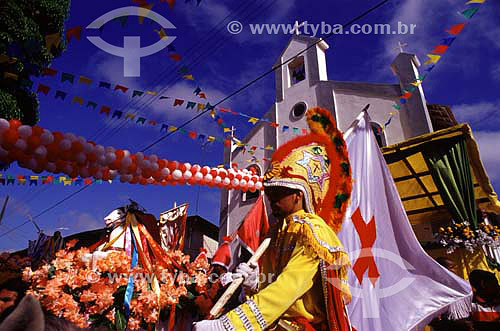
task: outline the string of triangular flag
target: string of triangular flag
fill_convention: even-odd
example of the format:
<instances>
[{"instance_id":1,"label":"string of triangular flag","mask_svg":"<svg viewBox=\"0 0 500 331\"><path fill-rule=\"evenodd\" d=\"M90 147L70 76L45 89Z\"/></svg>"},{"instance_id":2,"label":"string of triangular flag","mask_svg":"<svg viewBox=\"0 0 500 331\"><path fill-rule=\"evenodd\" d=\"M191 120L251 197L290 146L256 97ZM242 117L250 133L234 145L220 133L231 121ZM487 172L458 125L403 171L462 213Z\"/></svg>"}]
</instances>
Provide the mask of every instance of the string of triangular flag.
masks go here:
<instances>
[{"instance_id":1,"label":"string of triangular flag","mask_svg":"<svg viewBox=\"0 0 500 331\"><path fill-rule=\"evenodd\" d=\"M477 13L481 6L487 0L470 0L465 3L467 7L460 11L458 13L465 18L466 22L452 25L447 31L447 36L441 40L440 44L434 47L433 51L429 54L425 55L429 58L423 65L427 66L423 74L418 77L415 81L410 83L411 87L403 90L403 93L400 97L399 103L393 105L394 110L401 111L401 105L406 104L413 94L420 86L446 53L456 39L462 32L470 19ZM394 113L391 111L389 119L384 126L384 128L389 125Z\"/></svg>"},{"instance_id":2,"label":"string of triangular flag","mask_svg":"<svg viewBox=\"0 0 500 331\"><path fill-rule=\"evenodd\" d=\"M63 186L82 186L82 185L86 186L96 184L100 184L113 183L113 180L104 180L92 178L80 178L82 177L72 178L64 176L53 176L23 175L18 175L0 174L0 185L15 185L13 184L22 185L34 186L43 185L56 185L60 184Z\"/></svg>"},{"instance_id":3,"label":"string of triangular flag","mask_svg":"<svg viewBox=\"0 0 500 331\"><path fill-rule=\"evenodd\" d=\"M224 138L197 132L195 131L178 128L174 125L156 120L152 120L134 113L128 113L118 110L113 110L109 107L104 105L100 106L95 102L90 100L86 100L78 96L68 96L68 93L57 89L54 94L54 99L59 99L63 101L70 100L71 104L75 104L92 110L99 110L99 114L116 119L121 119L125 121L129 121L138 125L147 125L150 127L156 127L160 129L160 132L168 132L184 134L188 135L193 140L195 140L202 144L215 142L224 144L226 146L230 146L231 142L229 137ZM48 97L52 87L39 83L35 92L40 93ZM267 150L272 147L268 146L262 147L245 144L245 146L249 146L256 149ZM205 107L211 107L208 103Z\"/></svg>"}]
</instances>

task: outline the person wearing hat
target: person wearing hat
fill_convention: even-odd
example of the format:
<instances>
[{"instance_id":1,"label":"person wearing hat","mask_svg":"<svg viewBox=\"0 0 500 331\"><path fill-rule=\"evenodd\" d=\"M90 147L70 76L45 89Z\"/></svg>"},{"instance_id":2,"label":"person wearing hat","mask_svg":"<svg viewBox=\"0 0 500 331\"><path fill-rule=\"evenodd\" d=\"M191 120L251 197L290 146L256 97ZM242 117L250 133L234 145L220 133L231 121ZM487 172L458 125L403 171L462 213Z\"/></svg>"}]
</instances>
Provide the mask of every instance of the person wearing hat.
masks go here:
<instances>
[{"instance_id":1,"label":"person wearing hat","mask_svg":"<svg viewBox=\"0 0 500 331\"><path fill-rule=\"evenodd\" d=\"M264 177L265 194L269 198L273 215L279 220L270 229L271 244L262 258L262 271L259 276L258 267L241 264L237 270L245 279L243 286L255 292L244 303L215 320L206 320L194 324L194 331L218 330L352 330L345 308L351 298L347 282L347 272L350 265L348 257L336 235L340 230L351 192L351 174L345 142L329 111L317 107L307 111L307 120L311 133L294 139L283 145L273 154L271 167ZM275 277L265 277L271 274Z\"/></svg>"}]
</instances>

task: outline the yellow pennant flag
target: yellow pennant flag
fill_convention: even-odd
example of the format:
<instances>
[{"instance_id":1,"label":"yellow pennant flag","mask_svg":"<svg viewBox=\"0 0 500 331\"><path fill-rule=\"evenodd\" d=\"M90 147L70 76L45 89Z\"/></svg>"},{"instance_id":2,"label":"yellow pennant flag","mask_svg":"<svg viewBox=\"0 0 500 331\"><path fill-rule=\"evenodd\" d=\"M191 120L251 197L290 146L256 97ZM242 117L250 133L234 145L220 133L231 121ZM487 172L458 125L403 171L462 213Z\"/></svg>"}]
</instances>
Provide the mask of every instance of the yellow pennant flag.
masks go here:
<instances>
[{"instance_id":1,"label":"yellow pennant flag","mask_svg":"<svg viewBox=\"0 0 500 331\"><path fill-rule=\"evenodd\" d=\"M215 137L211 136L208 136L207 141L210 142L214 142L215 141Z\"/></svg>"},{"instance_id":2,"label":"yellow pennant flag","mask_svg":"<svg viewBox=\"0 0 500 331\"><path fill-rule=\"evenodd\" d=\"M157 29L153 30L159 35L160 39L168 37L167 36L167 35L164 29L162 28L159 30L155 30Z\"/></svg>"},{"instance_id":3,"label":"yellow pennant flag","mask_svg":"<svg viewBox=\"0 0 500 331\"><path fill-rule=\"evenodd\" d=\"M8 72L4 72L4 78L9 78L14 80L18 80L18 75L13 73Z\"/></svg>"},{"instance_id":4,"label":"yellow pennant flag","mask_svg":"<svg viewBox=\"0 0 500 331\"><path fill-rule=\"evenodd\" d=\"M46 47L49 51L51 50L53 46L57 47L59 46L61 41L60 34L58 33L53 33L55 34L46 35L45 37L45 41Z\"/></svg>"},{"instance_id":5,"label":"yellow pennant flag","mask_svg":"<svg viewBox=\"0 0 500 331\"><path fill-rule=\"evenodd\" d=\"M224 133L233 131L230 129L232 128L224 128L223 131Z\"/></svg>"},{"instance_id":6,"label":"yellow pennant flag","mask_svg":"<svg viewBox=\"0 0 500 331\"><path fill-rule=\"evenodd\" d=\"M215 119L216 112L214 111L216 110L212 110L210 113L210 116Z\"/></svg>"},{"instance_id":7,"label":"yellow pennant flag","mask_svg":"<svg viewBox=\"0 0 500 331\"><path fill-rule=\"evenodd\" d=\"M485 2L487 0L471 0L467 2L466 5L471 4L481 4Z\"/></svg>"},{"instance_id":8,"label":"yellow pennant flag","mask_svg":"<svg viewBox=\"0 0 500 331\"><path fill-rule=\"evenodd\" d=\"M247 121L255 125L259 120L260 119L255 118L251 118Z\"/></svg>"},{"instance_id":9,"label":"yellow pennant flag","mask_svg":"<svg viewBox=\"0 0 500 331\"><path fill-rule=\"evenodd\" d=\"M427 54L427 57L429 57L429 60L423 64L426 64L424 65L430 64L434 64L438 63L441 57L440 55Z\"/></svg>"},{"instance_id":10,"label":"yellow pennant flag","mask_svg":"<svg viewBox=\"0 0 500 331\"><path fill-rule=\"evenodd\" d=\"M169 132L173 132L177 131L177 127L170 126L168 129Z\"/></svg>"},{"instance_id":11,"label":"yellow pennant flag","mask_svg":"<svg viewBox=\"0 0 500 331\"><path fill-rule=\"evenodd\" d=\"M422 83L423 82L418 80L416 81L411 83L411 85L415 86L416 87L420 86Z\"/></svg>"},{"instance_id":12,"label":"yellow pennant flag","mask_svg":"<svg viewBox=\"0 0 500 331\"><path fill-rule=\"evenodd\" d=\"M151 91L147 91L144 93L155 96L159 93Z\"/></svg>"},{"instance_id":13,"label":"yellow pennant flag","mask_svg":"<svg viewBox=\"0 0 500 331\"><path fill-rule=\"evenodd\" d=\"M206 109L205 108L205 104L198 103L200 104L197 105L197 109L198 111Z\"/></svg>"},{"instance_id":14,"label":"yellow pennant flag","mask_svg":"<svg viewBox=\"0 0 500 331\"><path fill-rule=\"evenodd\" d=\"M194 80L194 78L190 73L189 75L185 75L182 77L186 80Z\"/></svg>"}]
</instances>

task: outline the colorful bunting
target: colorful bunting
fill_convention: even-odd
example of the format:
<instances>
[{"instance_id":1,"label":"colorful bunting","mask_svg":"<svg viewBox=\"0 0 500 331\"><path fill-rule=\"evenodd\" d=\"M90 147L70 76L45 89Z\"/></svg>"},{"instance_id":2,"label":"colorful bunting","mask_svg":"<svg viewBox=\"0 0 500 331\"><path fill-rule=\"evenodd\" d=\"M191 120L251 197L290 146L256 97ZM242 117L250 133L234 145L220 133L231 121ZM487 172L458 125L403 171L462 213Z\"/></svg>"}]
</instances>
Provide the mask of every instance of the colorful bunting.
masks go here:
<instances>
[{"instance_id":1,"label":"colorful bunting","mask_svg":"<svg viewBox=\"0 0 500 331\"><path fill-rule=\"evenodd\" d=\"M429 60L423 64L426 64L424 65L431 64L437 64L439 61L441 57L440 55L427 54L427 57L429 57Z\"/></svg>"},{"instance_id":2,"label":"colorful bunting","mask_svg":"<svg viewBox=\"0 0 500 331\"><path fill-rule=\"evenodd\" d=\"M259 120L256 118L253 117L249 119L248 122L249 122L255 125Z\"/></svg>"},{"instance_id":3,"label":"colorful bunting","mask_svg":"<svg viewBox=\"0 0 500 331\"><path fill-rule=\"evenodd\" d=\"M181 61L182 58L181 57L179 54L172 54L169 56L172 61L177 62Z\"/></svg>"},{"instance_id":4,"label":"colorful bunting","mask_svg":"<svg viewBox=\"0 0 500 331\"><path fill-rule=\"evenodd\" d=\"M75 76L71 74L67 73L64 73L64 71L61 75L61 82L63 83L67 81L71 83L72 85L74 82L74 80Z\"/></svg>"},{"instance_id":5,"label":"colorful bunting","mask_svg":"<svg viewBox=\"0 0 500 331\"><path fill-rule=\"evenodd\" d=\"M199 95L198 96L203 99L206 99L206 97L205 93L199 93Z\"/></svg>"},{"instance_id":6,"label":"colorful bunting","mask_svg":"<svg viewBox=\"0 0 500 331\"><path fill-rule=\"evenodd\" d=\"M57 90L55 95L55 99L60 98L62 100L64 100L67 94L68 93L58 90Z\"/></svg>"},{"instance_id":7,"label":"colorful bunting","mask_svg":"<svg viewBox=\"0 0 500 331\"><path fill-rule=\"evenodd\" d=\"M68 30L66 33L66 42L68 43L70 42L72 38L74 38L79 41L81 36L82 27L80 26L73 28Z\"/></svg>"},{"instance_id":8,"label":"colorful bunting","mask_svg":"<svg viewBox=\"0 0 500 331\"><path fill-rule=\"evenodd\" d=\"M465 27L465 23L461 23L463 24L458 24L453 26L448 30L444 31L447 32L448 32L449 35L455 35L455 36L460 34Z\"/></svg>"},{"instance_id":9,"label":"colorful bunting","mask_svg":"<svg viewBox=\"0 0 500 331\"><path fill-rule=\"evenodd\" d=\"M46 95L48 95L49 91L50 91L50 87L42 84L39 84L37 88L37 93L41 93L40 92Z\"/></svg>"},{"instance_id":10,"label":"colorful bunting","mask_svg":"<svg viewBox=\"0 0 500 331\"><path fill-rule=\"evenodd\" d=\"M447 46L451 46L452 44L456 39L456 37L450 37L442 39L441 45Z\"/></svg>"},{"instance_id":11,"label":"colorful bunting","mask_svg":"<svg viewBox=\"0 0 500 331\"><path fill-rule=\"evenodd\" d=\"M107 116L109 116L111 110L110 108L106 106L102 106L100 112L100 113L104 113Z\"/></svg>"},{"instance_id":12,"label":"colorful bunting","mask_svg":"<svg viewBox=\"0 0 500 331\"><path fill-rule=\"evenodd\" d=\"M95 110L97 107L97 103L90 101L88 101L87 104L87 108L91 107Z\"/></svg>"},{"instance_id":13,"label":"colorful bunting","mask_svg":"<svg viewBox=\"0 0 500 331\"><path fill-rule=\"evenodd\" d=\"M179 99L175 99L174 102L173 107L174 105L174 107L178 105L182 105L184 102L184 100Z\"/></svg>"},{"instance_id":14,"label":"colorful bunting","mask_svg":"<svg viewBox=\"0 0 500 331\"><path fill-rule=\"evenodd\" d=\"M110 89L111 88L111 84L107 82L100 82L99 85L99 87Z\"/></svg>"},{"instance_id":15,"label":"colorful bunting","mask_svg":"<svg viewBox=\"0 0 500 331\"><path fill-rule=\"evenodd\" d=\"M92 80L83 76L80 76L79 83L85 85L90 86L92 84Z\"/></svg>"},{"instance_id":16,"label":"colorful bunting","mask_svg":"<svg viewBox=\"0 0 500 331\"><path fill-rule=\"evenodd\" d=\"M57 75L57 70L56 70L49 68L46 68L42 69L42 74L41 72L42 77L49 76L49 77L53 77Z\"/></svg>"},{"instance_id":17,"label":"colorful bunting","mask_svg":"<svg viewBox=\"0 0 500 331\"><path fill-rule=\"evenodd\" d=\"M112 116L112 118L116 118L120 119L123 113L122 111L115 111Z\"/></svg>"},{"instance_id":18,"label":"colorful bunting","mask_svg":"<svg viewBox=\"0 0 500 331\"><path fill-rule=\"evenodd\" d=\"M15 176L7 174L0 174L0 185L13 185L17 182L17 185L27 185L27 179L29 179L29 186L46 185L63 184L63 186L76 185L87 185L107 183L111 184L114 180L99 180L91 178L69 178L65 176L45 176L19 175ZM115 183L118 181L114 181Z\"/></svg>"},{"instance_id":19,"label":"colorful bunting","mask_svg":"<svg viewBox=\"0 0 500 331\"><path fill-rule=\"evenodd\" d=\"M120 90L124 93L126 93L128 89L127 87L119 85L116 85L114 89L114 91Z\"/></svg>"},{"instance_id":20,"label":"colorful bunting","mask_svg":"<svg viewBox=\"0 0 500 331\"><path fill-rule=\"evenodd\" d=\"M71 103L74 104L80 104L82 107L84 103L84 100L81 98L76 96L73 98Z\"/></svg>"},{"instance_id":21,"label":"colorful bunting","mask_svg":"<svg viewBox=\"0 0 500 331\"><path fill-rule=\"evenodd\" d=\"M189 75L185 75L184 74L183 79L188 80L194 80L194 78L190 73Z\"/></svg>"},{"instance_id":22,"label":"colorful bunting","mask_svg":"<svg viewBox=\"0 0 500 331\"><path fill-rule=\"evenodd\" d=\"M144 92L136 90L134 90L133 93L132 97L141 96L145 93Z\"/></svg>"},{"instance_id":23,"label":"colorful bunting","mask_svg":"<svg viewBox=\"0 0 500 331\"><path fill-rule=\"evenodd\" d=\"M193 92L193 94L197 95L201 92L201 88L199 87L197 87Z\"/></svg>"},{"instance_id":24,"label":"colorful bunting","mask_svg":"<svg viewBox=\"0 0 500 331\"><path fill-rule=\"evenodd\" d=\"M438 46L434 47L436 48L431 52L434 54L436 54L441 55L446 53L446 52L449 47L450 46L440 45Z\"/></svg>"},{"instance_id":25,"label":"colorful bunting","mask_svg":"<svg viewBox=\"0 0 500 331\"><path fill-rule=\"evenodd\" d=\"M466 5L473 4L482 4L487 0L471 0L467 2Z\"/></svg>"},{"instance_id":26,"label":"colorful bunting","mask_svg":"<svg viewBox=\"0 0 500 331\"><path fill-rule=\"evenodd\" d=\"M461 13L462 15L468 19L470 19L476 14L479 9L480 8L469 8Z\"/></svg>"},{"instance_id":27,"label":"colorful bunting","mask_svg":"<svg viewBox=\"0 0 500 331\"><path fill-rule=\"evenodd\" d=\"M196 104L195 102L187 102L186 110L187 109L195 109L193 108L197 105Z\"/></svg>"},{"instance_id":28,"label":"colorful bunting","mask_svg":"<svg viewBox=\"0 0 500 331\"><path fill-rule=\"evenodd\" d=\"M59 47L61 39L60 33L53 33L55 34L46 35L45 38L45 43L47 50L51 51L52 49L52 47Z\"/></svg>"}]
</instances>

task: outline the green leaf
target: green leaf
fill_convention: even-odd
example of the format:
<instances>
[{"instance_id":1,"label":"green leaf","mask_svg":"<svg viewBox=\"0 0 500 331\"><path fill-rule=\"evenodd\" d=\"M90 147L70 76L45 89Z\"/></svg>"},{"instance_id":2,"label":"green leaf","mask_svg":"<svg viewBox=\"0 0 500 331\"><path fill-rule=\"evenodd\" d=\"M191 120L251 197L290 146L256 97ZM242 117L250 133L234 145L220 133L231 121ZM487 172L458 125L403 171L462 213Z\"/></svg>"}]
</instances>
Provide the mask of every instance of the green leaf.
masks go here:
<instances>
[{"instance_id":1,"label":"green leaf","mask_svg":"<svg viewBox=\"0 0 500 331\"><path fill-rule=\"evenodd\" d=\"M116 330L120 331L124 331L125 330L127 326L127 322L124 314L121 310L117 309L115 311L115 324Z\"/></svg>"}]
</instances>

